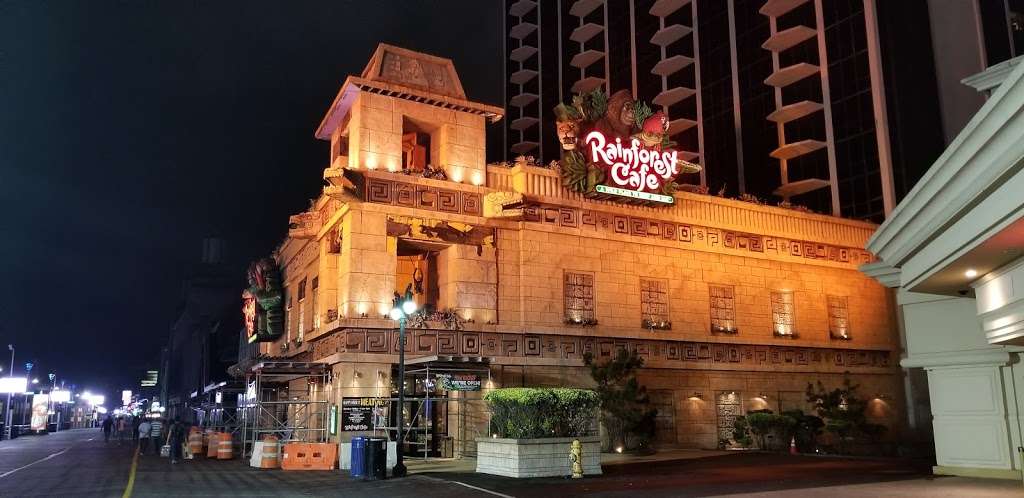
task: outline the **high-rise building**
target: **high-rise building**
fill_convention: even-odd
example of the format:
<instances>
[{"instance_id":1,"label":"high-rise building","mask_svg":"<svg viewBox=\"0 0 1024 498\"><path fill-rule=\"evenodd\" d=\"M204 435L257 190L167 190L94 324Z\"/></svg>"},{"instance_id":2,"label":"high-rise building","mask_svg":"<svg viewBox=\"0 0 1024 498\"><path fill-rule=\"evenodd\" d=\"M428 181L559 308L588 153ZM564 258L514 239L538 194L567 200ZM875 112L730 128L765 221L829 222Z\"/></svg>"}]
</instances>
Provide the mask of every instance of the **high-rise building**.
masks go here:
<instances>
[{"instance_id":1,"label":"high-rise building","mask_svg":"<svg viewBox=\"0 0 1024 498\"><path fill-rule=\"evenodd\" d=\"M825 213L881 222L983 102L983 98L959 80L1016 54L1022 41L1017 1L1002 1L750 0L507 0L504 26L506 89L505 149L509 159L521 155L535 156L542 164L558 158L561 149L555 137L553 107L579 93L601 88L610 93L623 88L670 115L673 138L686 159L703 164L705 170L683 180L731 196L750 194L770 202L785 200Z\"/></svg>"}]
</instances>

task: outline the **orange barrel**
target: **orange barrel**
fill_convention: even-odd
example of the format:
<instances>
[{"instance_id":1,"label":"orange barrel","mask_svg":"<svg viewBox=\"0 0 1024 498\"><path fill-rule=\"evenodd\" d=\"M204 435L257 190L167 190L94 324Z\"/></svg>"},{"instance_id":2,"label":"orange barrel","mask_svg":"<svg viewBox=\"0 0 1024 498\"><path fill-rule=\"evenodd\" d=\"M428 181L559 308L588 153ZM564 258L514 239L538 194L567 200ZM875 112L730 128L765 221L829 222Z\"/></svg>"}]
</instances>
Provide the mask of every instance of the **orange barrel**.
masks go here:
<instances>
[{"instance_id":1,"label":"orange barrel","mask_svg":"<svg viewBox=\"0 0 1024 498\"><path fill-rule=\"evenodd\" d=\"M216 432L212 429L208 428L203 434L203 446L208 450L210 443L211 439L211 435Z\"/></svg>"},{"instance_id":2,"label":"orange barrel","mask_svg":"<svg viewBox=\"0 0 1024 498\"><path fill-rule=\"evenodd\" d=\"M188 439L189 450L192 454L197 456L202 454L203 450L202 446L202 433L198 431L194 431L189 434Z\"/></svg>"},{"instance_id":3,"label":"orange barrel","mask_svg":"<svg viewBox=\"0 0 1024 498\"><path fill-rule=\"evenodd\" d=\"M209 436L209 442L206 454L207 458L216 458L218 455L219 442L221 438L221 434L217 432L211 432Z\"/></svg>"},{"instance_id":4,"label":"orange barrel","mask_svg":"<svg viewBox=\"0 0 1024 498\"><path fill-rule=\"evenodd\" d=\"M261 454L260 468L270 469L279 468L278 453L279 444L276 436L268 435L263 438L262 455Z\"/></svg>"},{"instance_id":5,"label":"orange barrel","mask_svg":"<svg viewBox=\"0 0 1024 498\"><path fill-rule=\"evenodd\" d=\"M220 433L220 437L217 448L217 459L224 460L232 459L233 457L232 436L228 433Z\"/></svg>"}]
</instances>

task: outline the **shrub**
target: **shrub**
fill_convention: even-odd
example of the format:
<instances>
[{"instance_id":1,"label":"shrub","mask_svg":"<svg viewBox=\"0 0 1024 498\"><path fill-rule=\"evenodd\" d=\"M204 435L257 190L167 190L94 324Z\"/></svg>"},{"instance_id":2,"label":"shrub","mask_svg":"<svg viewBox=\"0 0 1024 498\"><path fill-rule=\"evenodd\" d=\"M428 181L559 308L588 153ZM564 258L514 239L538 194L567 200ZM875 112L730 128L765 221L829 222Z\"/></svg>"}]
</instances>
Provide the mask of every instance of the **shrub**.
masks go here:
<instances>
[{"instance_id":1,"label":"shrub","mask_svg":"<svg viewBox=\"0 0 1024 498\"><path fill-rule=\"evenodd\" d=\"M760 449L777 450L787 445L797 423L791 416L774 414L769 411L750 412L745 418L752 434L758 438Z\"/></svg>"},{"instance_id":2,"label":"shrub","mask_svg":"<svg viewBox=\"0 0 1024 498\"><path fill-rule=\"evenodd\" d=\"M782 412L782 414L793 418L796 422L793 435L799 452L812 452L816 449L817 443L817 437L822 433L822 429L825 425L824 421L819 417L805 413L801 410L795 409Z\"/></svg>"},{"instance_id":3,"label":"shrub","mask_svg":"<svg viewBox=\"0 0 1024 498\"><path fill-rule=\"evenodd\" d=\"M483 396L491 411L491 430L500 437L520 439L555 437L572 437L585 435L593 418L600 401L596 392L590 390L565 388L501 388L489 392Z\"/></svg>"},{"instance_id":4,"label":"shrub","mask_svg":"<svg viewBox=\"0 0 1024 498\"><path fill-rule=\"evenodd\" d=\"M629 351L621 348L616 355L606 361L599 363L591 353L584 354L584 362L590 369L600 401L602 412L602 422L609 436L604 449L609 450L613 447L624 447L628 449L644 448L655 436L657 410L651 406L650 400L645 388L640 385L636 377L636 371L643 366L644 361L635 350Z\"/></svg>"}]
</instances>

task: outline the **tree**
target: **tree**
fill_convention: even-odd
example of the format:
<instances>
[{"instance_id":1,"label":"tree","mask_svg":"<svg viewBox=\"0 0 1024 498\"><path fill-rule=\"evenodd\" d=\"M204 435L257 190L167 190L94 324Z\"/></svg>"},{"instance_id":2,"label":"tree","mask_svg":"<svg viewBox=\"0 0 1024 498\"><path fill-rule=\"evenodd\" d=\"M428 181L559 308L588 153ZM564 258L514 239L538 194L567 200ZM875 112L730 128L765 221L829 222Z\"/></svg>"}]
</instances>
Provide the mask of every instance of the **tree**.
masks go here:
<instances>
[{"instance_id":1,"label":"tree","mask_svg":"<svg viewBox=\"0 0 1024 498\"><path fill-rule=\"evenodd\" d=\"M639 384L636 378L636 370L642 367L643 359L634 352L620 349L614 358L602 363L597 363L591 353L584 354L584 362L590 369L591 375L597 385L596 389L601 402L601 419L609 435L608 449L622 447L633 449L647 446L654 436L656 409L650 406L650 400L645 388Z\"/></svg>"},{"instance_id":2,"label":"tree","mask_svg":"<svg viewBox=\"0 0 1024 498\"><path fill-rule=\"evenodd\" d=\"M847 441L860 437L874 440L881 436L885 430L884 426L867 422L865 412L867 405L867 401L859 397L856 392L860 385L852 384L850 379L846 376L841 387L828 391L819 380L816 387L808 382L806 393L808 402L814 405L818 414L825 422L825 430L835 435L838 440L838 448L841 453L845 453Z\"/></svg>"}]
</instances>

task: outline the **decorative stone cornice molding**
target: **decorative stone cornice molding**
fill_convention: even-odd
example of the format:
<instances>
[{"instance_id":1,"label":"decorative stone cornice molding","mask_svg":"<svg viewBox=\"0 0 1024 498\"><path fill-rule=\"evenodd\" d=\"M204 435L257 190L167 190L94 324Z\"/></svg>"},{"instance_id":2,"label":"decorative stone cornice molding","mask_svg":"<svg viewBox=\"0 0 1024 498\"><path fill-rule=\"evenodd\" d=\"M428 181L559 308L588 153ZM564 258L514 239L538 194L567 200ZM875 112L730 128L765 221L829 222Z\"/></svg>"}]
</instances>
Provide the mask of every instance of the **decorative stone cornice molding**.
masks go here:
<instances>
[{"instance_id":1,"label":"decorative stone cornice molding","mask_svg":"<svg viewBox=\"0 0 1024 498\"><path fill-rule=\"evenodd\" d=\"M970 351L960 351L949 353L935 353L910 356L901 360L900 365L905 368L949 368L979 366L985 365L998 366L1008 365L1012 359L1010 352L1002 349L996 349L989 351L984 350Z\"/></svg>"},{"instance_id":2,"label":"decorative stone cornice molding","mask_svg":"<svg viewBox=\"0 0 1024 498\"><path fill-rule=\"evenodd\" d=\"M886 287L893 288L898 288L901 284L901 270L890 265L882 261L877 261L870 263L864 264L859 267L859 270L866 275L873 278Z\"/></svg>"},{"instance_id":3,"label":"decorative stone cornice molding","mask_svg":"<svg viewBox=\"0 0 1024 498\"><path fill-rule=\"evenodd\" d=\"M961 83L971 87L980 93L989 93L1002 84L1021 61L1024 60L1024 56L1019 56L989 67L981 72L965 78L961 80Z\"/></svg>"},{"instance_id":4,"label":"decorative stone cornice molding","mask_svg":"<svg viewBox=\"0 0 1024 498\"><path fill-rule=\"evenodd\" d=\"M1024 106L1024 64L1018 64L978 112L868 242L867 248L892 266L902 268L903 264L966 214L977 207L998 187L1022 168L1019 159L1024 156L1024 142L1019 139L1024 127L1024 113L1019 112ZM988 226L973 226L973 230L982 233L992 227Z\"/></svg>"}]
</instances>

